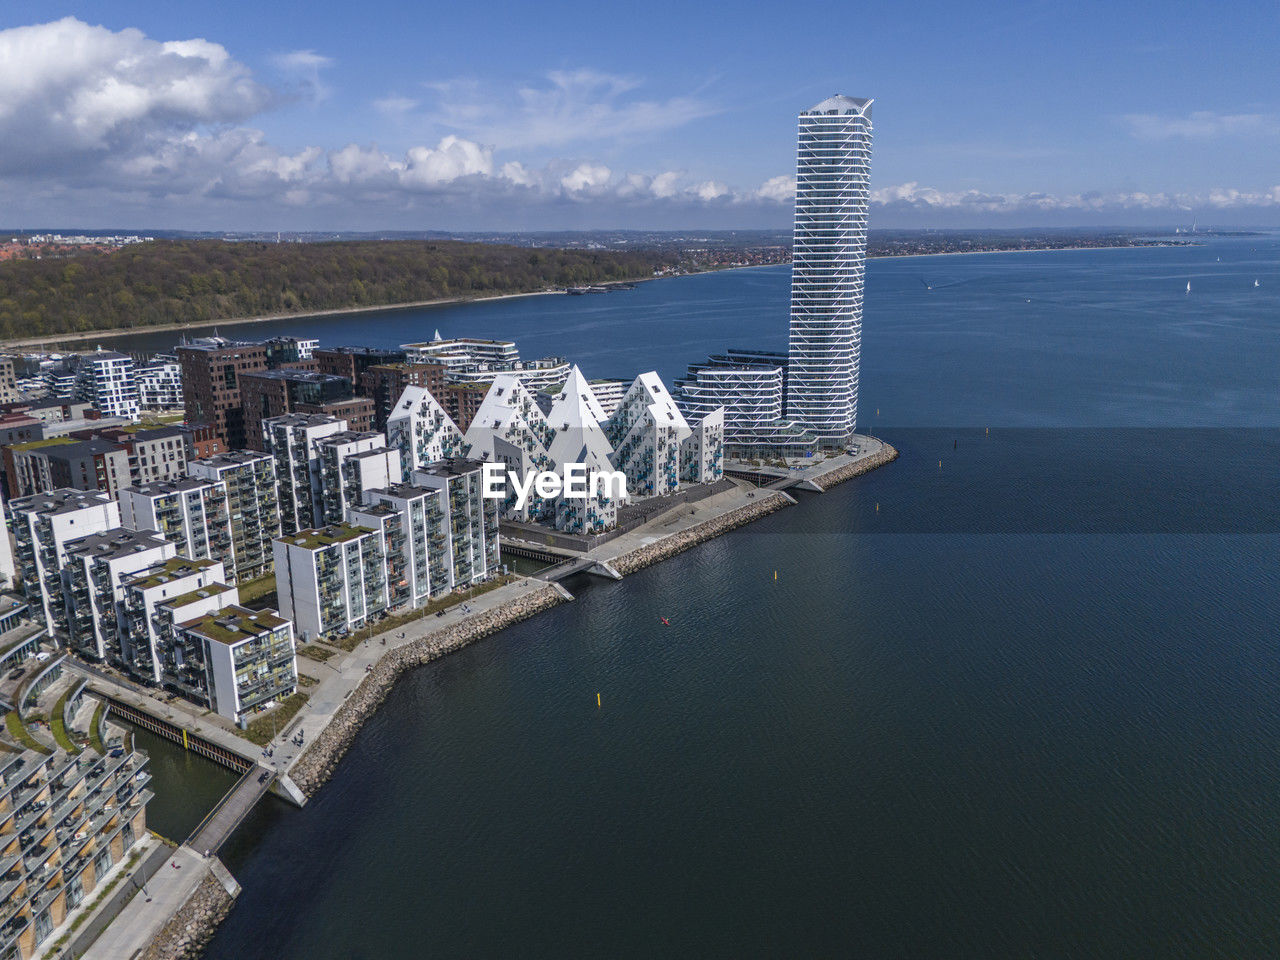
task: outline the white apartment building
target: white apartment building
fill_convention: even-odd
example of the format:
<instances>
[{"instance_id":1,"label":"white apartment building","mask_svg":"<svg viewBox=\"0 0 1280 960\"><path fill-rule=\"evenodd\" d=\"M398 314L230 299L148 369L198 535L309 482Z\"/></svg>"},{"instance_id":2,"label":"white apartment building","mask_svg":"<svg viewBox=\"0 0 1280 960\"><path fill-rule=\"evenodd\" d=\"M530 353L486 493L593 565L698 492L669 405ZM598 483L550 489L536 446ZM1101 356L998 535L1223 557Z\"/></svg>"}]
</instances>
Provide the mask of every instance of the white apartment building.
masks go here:
<instances>
[{"instance_id":1,"label":"white apartment building","mask_svg":"<svg viewBox=\"0 0 1280 960\"><path fill-rule=\"evenodd\" d=\"M9 503L15 546L15 561L18 585L30 602L40 604L45 622L53 624L66 623L65 599L62 590L61 571L66 563L68 544L90 535L118 528L121 522L120 505L104 491L84 491L64 488L14 500Z\"/></svg>"},{"instance_id":2,"label":"white apartment building","mask_svg":"<svg viewBox=\"0 0 1280 960\"><path fill-rule=\"evenodd\" d=\"M499 500L482 497L482 462L470 459L455 458L437 463L412 474L413 485L442 492L442 507L446 512L446 540L448 588L452 589L482 580L500 570L499 519Z\"/></svg>"},{"instance_id":3,"label":"white apartment building","mask_svg":"<svg viewBox=\"0 0 1280 960\"><path fill-rule=\"evenodd\" d=\"M284 535L273 543L277 588L281 615L292 622L300 638L306 642L322 637L345 634L359 627L388 609L387 552L383 531L342 523Z\"/></svg>"},{"instance_id":4,"label":"white apartment building","mask_svg":"<svg viewBox=\"0 0 1280 960\"><path fill-rule=\"evenodd\" d=\"M680 485L681 445L691 434L691 430L673 399L654 371L639 375L628 390L618 408L605 425L605 433L613 449L613 466L626 475L628 492L635 499L674 493Z\"/></svg>"},{"instance_id":5,"label":"white apartment building","mask_svg":"<svg viewBox=\"0 0 1280 960\"><path fill-rule=\"evenodd\" d=\"M117 641L121 663L129 672L149 683L160 683L162 676L163 648L174 641L174 610L189 619L207 612L215 611L228 603L238 602L238 593L234 587L228 586L222 564L213 560L193 560L179 555L138 572L125 581L122 587L122 613L119 619Z\"/></svg>"},{"instance_id":6,"label":"white apartment building","mask_svg":"<svg viewBox=\"0 0 1280 960\"><path fill-rule=\"evenodd\" d=\"M363 503L365 491L402 482L400 450L387 448L386 437L378 432L344 431L327 436L316 444L320 463L321 525L343 522L349 508Z\"/></svg>"},{"instance_id":7,"label":"white apartment building","mask_svg":"<svg viewBox=\"0 0 1280 960\"><path fill-rule=\"evenodd\" d=\"M65 622L50 624L55 631L67 633L70 645L80 653L98 660L117 660L120 656L118 641L124 596L123 583L141 571L160 564L176 555L176 546L153 533L132 531L118 528L68 543L66 561L62 573L62 584L66 608Z\"/></svg>"},{"instance_id":8,"label":"white apartment building","mask_svg":"<svg viewBox=\"0 0 1280 960\"><path fill-rule=\"evenodd\" d=\"M175 544L180 556L195 560L210 559L219 561L224 571L221 575L236 580L236 565L226 483L219 480L184 479L145 484L121 490L119 496L121 524L126 529L138 531L156 531L165 539Z\"/></svg>"},{"instance_id":9,"label":"white apartment building","mask_svg":"<svg viewBox=\"0 0 1280 960\"><path fill-rule=\"evenodd\" d=\"M321 462L318 445L322 439L347 431L347 421L322 414L290 414L262 421L267 451L275 460L281 530L285 534L315 528L323 523L323 508L321 484Z\"/></svg>"},{"instance_id":10,"label":"white apartment building","mask_svg":"<svg viewBox=\"0 0 1280 960\"><path fill-rule=\"evenodd\" d=\"M114 416L136 421L139 413L139 396L134 378L133 359L127 355L99 349L96 353L81 356L76 372L74 393L77 399L92 403L104 416Z\"/></svg>"},{"instance_id":11,"label":"white apartment building","mask_svg":"<svg viewBox=\"0 0 1280 960\"><path fill-rule=\"evenodd\" d=\"M461 432L428 389L424 387L409 386L403 392L389 415L386 430L388 446L399 451L402 470L408 472L437 461L462 454L463 437Z\"/></svg>"},{"instance_id":12,"label":"white apartment building","mask_svg":"<svg viewBox=\"0 0 1280 960\"><path fill-rule=\"evenodd\" d=\"M188 467L191 478L226 485L234 562L231 566L232 575L240 582L262 576L270 571L273 558L271 542L280 535L280 512L274 459L271 454L248 451L232 451L191 462Z\"/></svg>"},{"instance_id":13,"label":"white apartment building","mask_svg":"<svg viewBox=\"0 0 1280 960\"><path fill-rule=\"evenodd\" d=\"M140 408L146 410L159 410L182 409L183 403L181 365L176 361L153 361L135 369L134 376Z\"/></svg>"},{"instance_id":14,"label":"white apartment building","mask_svg":"<svg viewBox=\"0 0 1280 960\"><path fill-rule=\"evenodd\" d=\"M242 727L255 714L292 695L297 689L296 649L293 624L271 610L253 610L233 604L176 624L162 681Z\"/></svg>"}]
</instances>

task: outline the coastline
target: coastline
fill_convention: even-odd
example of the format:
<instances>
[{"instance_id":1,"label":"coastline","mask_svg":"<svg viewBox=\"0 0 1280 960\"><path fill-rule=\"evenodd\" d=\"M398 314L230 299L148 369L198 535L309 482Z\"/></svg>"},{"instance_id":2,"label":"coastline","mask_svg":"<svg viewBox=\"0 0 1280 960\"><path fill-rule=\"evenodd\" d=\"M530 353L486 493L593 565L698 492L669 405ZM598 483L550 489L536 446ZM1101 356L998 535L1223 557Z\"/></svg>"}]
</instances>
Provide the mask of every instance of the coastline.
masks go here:
<instances>
[{"instance_id":1,"label":"coastline","mask_svg":"<svg viewBox=\"0 0 1280 960\"><path fill-rule=\"evenodd\" d=\"M548 295L564 295L560 289L551 289L486 296L437 298L431 300L286 313L281 313L186 323L175 323L125 328L114 328L41 337L22 338L0 341L0 349L13 350L86 343L95 340L214 327L235 326L268 322L379 313L453 305L488 302ZM894 260L939 257L1094 250L1144 249L1167 245L1145 244L1139 245L1073 246L988 250L956 251L911 254L869 255L867 260ZM644 277L624 282L639 283L739 270L746 270L791 265L787 262L774 264L749 264L719 267L689 273L658 277Z\"/></svg>"}]
</instances>

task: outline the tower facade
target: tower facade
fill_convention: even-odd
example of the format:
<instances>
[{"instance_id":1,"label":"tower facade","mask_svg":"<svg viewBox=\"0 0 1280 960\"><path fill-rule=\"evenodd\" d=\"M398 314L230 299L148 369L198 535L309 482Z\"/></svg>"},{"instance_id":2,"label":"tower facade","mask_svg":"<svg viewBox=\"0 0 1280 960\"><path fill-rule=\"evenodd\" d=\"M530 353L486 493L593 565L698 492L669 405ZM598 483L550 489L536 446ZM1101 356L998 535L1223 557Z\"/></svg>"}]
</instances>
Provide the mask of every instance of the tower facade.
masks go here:
<instances>
[{"instance_id":1,"label":"tower facade","mask_svg":"<svg viewBox=\"0 0 1280 960\"><path fill-rule=\"evenodd\" d=\"M787 401L787 415L799 426L826 442L838 442L853 433L856 421L872 137L871 100L835 95L799 115Z\"/></svg>"}]
</instances>

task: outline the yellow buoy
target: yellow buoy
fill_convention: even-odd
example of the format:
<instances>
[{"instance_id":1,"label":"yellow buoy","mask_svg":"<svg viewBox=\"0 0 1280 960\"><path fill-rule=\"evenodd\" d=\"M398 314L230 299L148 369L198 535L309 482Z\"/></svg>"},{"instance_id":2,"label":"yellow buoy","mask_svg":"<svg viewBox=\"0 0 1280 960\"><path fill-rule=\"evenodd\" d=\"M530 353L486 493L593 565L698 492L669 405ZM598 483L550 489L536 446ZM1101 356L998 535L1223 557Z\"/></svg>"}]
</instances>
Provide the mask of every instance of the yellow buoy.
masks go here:
<instances>
[{"instance_id":1,"label":"yellow buoy","mask_svg":"<svg viewBox=\"0 0 1280 960\"><path fill-rule=\"evenodd\" d=\"M880 506L878 502L877 502L875 506L876 513L877 512L879 512Z\"/></svg>"},{"instance_id":2,"label":"yellow buoy","mask_svg":"<svg viewBox=\"0 0 1280 960\"><path fill-rule=\"evenodd\" d=\"M774 580L776 581L778 579L777 572L775 569L774 574Z\"/></svg>"},{"instance_id":3,"label":"yellow buoy","mask_svg":"<svg viewBox=\"0 0 1280 960\"><path fill-rule=\"evenodd\" d=\"M601 707L601 695L598 691L597 696L597 704L598 708Z\"/></svg>"}]
</instances>

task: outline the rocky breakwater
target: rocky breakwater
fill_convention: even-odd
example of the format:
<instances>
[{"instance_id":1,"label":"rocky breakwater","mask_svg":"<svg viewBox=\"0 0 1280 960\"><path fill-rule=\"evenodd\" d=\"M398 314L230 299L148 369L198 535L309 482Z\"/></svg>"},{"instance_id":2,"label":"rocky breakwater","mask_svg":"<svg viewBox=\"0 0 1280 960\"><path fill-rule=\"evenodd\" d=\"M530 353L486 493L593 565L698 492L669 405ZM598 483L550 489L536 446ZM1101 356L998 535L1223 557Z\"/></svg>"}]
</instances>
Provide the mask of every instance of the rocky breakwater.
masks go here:
<instances>
[{"instance_id":1,"label":"rocky breakwater","mask_svg":"<svg viewBox=\"0 0 1280 960\"><path fill-rule=\"evenodd\" d=\"M187 900L169 920L159 933L139 956L137 960L193 960L201 955L205 946L234 903L234 899L211 871L204 879Z\"/></svg>"},{"instance_id":2,"label":"rocky breakwater","mask_svg":"<svg viewBox=\"0 0 1280 960\"><path fill-rule=\"evenodd\" d=\"M755 501L639 548L610 561L610 565L621 574L626 575L675 555L701 543L795 503L791 497L782 492L760 491Z\"/></svg>"},{"instance_id":3,"label":"rocky breakwater","mask_svg":"<svg viewBox=\"0 0 1280 960\"><path fill-rule=\"evenodd\" d=\"M334 715L332 719L290 770L289 776L307 796L313 796L329 778L366 719L379 707L399 677L407 670L427 663L564 601L564 596L554 584L548 584L462 622L436 631L390 651L382 657Z\"/></svg>"},{"instance_id":4,"label":"rocky breakwater","mask_svg":"<svg viewBox=\"0 0 1280 960\"><path fill-rule=\"evenodd\" d=\"M880 450L869 456L826 473L814 479L813 483L825 492L834 486L875 469L896 459L899 455L898 451L890 444L882 442Z\"/></svg>"}]
</instances>

